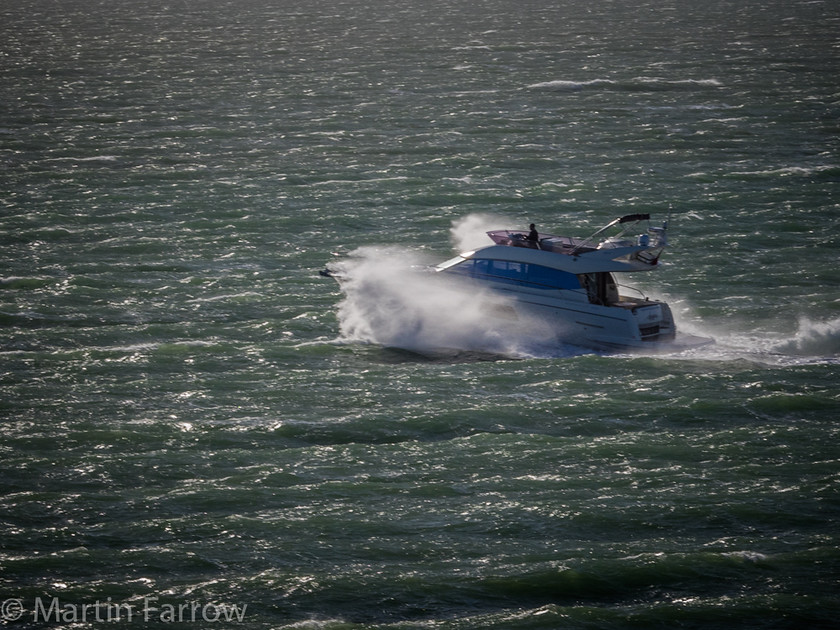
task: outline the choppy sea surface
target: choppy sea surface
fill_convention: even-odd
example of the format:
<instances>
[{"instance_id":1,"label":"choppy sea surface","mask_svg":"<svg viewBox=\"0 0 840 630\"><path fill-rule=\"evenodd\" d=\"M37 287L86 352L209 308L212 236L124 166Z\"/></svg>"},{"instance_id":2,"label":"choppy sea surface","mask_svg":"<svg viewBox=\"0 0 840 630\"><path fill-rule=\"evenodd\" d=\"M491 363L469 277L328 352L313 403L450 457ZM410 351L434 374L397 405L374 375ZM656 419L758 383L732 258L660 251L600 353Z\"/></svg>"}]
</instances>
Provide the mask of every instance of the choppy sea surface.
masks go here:
<instances>
[{"instance_id":1,"label":"choppy sea surface","mask_svg":"<svg viewBox=\"0 0 840 630\"><path fill-rule=\"evenodd\" d=\"M840 5L829 0L591 1L208 0L199 2L14 0L0 6L0 491L0 611L8 628L181 627L304 628L836 628L840 622L840 279ZM317 270L364 251L373 270L407 259L439 262L453 255L460 229L488 225L584 236L629 211L671 219L671 245L659 270L629 283L672 304L680 329L716 338L714 347L657 356L594 353L578 347L485 348L471 325L432 313L412 329L396 317L389 342L365 324L362 306L388 299L376 290L349 297ZM443 353L422 334L442 326L450 351Z\"/></svg>"}]
</instances>

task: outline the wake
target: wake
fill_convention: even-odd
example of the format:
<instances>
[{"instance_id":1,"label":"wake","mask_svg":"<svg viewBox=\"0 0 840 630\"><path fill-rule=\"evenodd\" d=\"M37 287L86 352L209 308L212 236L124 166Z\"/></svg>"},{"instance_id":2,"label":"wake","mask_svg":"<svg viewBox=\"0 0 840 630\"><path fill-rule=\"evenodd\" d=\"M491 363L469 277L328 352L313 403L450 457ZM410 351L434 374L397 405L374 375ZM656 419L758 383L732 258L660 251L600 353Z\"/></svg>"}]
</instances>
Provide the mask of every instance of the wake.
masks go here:
<instances>
[{"instance_id":1,"label":"wake","mask_svg":"<svg viewBox=\"0 0 840 630\"><path fill-rule=\"evenodd\" d=\"M713 337L716 341L715 345L700 349L693 353L691 357L717 361L746 360L768 365L785 366L827 364L840 364L840 317L823 321L802 316L789 331L720 329L692 324L684 324L679 327L691 333Z\"/></svg>"}]
</instances>

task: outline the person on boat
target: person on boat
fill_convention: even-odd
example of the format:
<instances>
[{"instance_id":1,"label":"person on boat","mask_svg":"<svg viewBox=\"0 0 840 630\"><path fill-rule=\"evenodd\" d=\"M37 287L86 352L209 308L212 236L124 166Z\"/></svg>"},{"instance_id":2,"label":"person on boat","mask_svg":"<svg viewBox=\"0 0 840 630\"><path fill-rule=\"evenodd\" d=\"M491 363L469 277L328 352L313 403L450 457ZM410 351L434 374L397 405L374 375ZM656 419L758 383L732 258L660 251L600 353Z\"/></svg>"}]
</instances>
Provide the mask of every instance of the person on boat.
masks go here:
<instances>
[{"instance_id":1,"label":"person on boat","mask_svg":"<svg viewBox=\"0 0 840 630\"><path fill-rule=\"evenodd\" d=\"M540 249L539 240L539 235L537 231L534 222L529 225L530 231L526 238L530 245L535 248Z\"/></svg>"}]
</instances>

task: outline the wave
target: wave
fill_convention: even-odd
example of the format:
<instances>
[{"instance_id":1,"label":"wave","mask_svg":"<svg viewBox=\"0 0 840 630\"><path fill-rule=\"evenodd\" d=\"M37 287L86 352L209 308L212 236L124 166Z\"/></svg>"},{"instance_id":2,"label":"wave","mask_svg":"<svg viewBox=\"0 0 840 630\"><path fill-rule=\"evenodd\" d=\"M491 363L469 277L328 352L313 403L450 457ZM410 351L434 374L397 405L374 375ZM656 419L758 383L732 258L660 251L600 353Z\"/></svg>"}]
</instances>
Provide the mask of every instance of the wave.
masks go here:
<instances>
[{"instance_id":1,"label":"wave","mask_svg":"<svg viewBox=\"0 0 840 630\"><path fill-rule=\"evenodd\" d=\"M47 276L8 276L6 277L0 277L0 288L5 289L39 289L50 285L56 282L58 278Z\"/></svg>"},{"instance_id":2,"label":"wave","mask_svg":"<svg viewBox=\"0 0 840 630\"><path fill-rule=\"evenodd\" d=\"M800 317L798 324L798 329L793 338L788 341L779 344L775 349L779 352L799 356L840 357L840 317L827 321L815 321L805 317Z\"/></svg>"},{"instance_id":3,"label":"wave","mask_svg":"<svg viewBox=\"0 0 840 630\"><path fill-rule=\"evenodd\" d=\"M734 178L742 177L747 178L782 177L805 177L824 176L834 178L840 174L840 166L836 165L816 165L814 166L791 166L774 168L765 170L751 171L740 171L728 173L725 177Z\"/></svg>"},{"instance_id":4,"label":"wave","mask_svg":"<svg viewBox=\"0 0 840 630\"><path fill-rule=\"evenodd\" d=\"M116 162L121 158L116 155L96 155L86 157L70 156L49 158L45 158L43 162Z\"/></svg>"},{"instance_id":5,"label":"wave","mask_svg":"<svg viewBox=\"0 0 840 630\"><path fill-rule=\"evenodd\" d=\"M619 91L664 91L703 88L717 88L723 85L716 79L686 79L672 80L655 77L638 77L628 80L596 79L585 81L555 80L528 85L526 89L553 91L561 92L582 91L588 89L607 89Z\"/></svg>"}]
</instances>

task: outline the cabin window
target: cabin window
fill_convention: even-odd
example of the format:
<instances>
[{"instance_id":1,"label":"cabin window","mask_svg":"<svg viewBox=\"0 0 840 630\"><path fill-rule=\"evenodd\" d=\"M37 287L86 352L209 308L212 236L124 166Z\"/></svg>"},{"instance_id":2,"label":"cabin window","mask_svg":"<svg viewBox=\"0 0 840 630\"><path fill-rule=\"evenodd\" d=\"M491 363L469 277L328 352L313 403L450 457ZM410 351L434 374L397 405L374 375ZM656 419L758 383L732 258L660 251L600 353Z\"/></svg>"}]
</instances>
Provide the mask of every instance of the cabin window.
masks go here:
<instances>
[{"instance_id":1,"label":"cabin window","mask_svg":"<svg viewBox=\"0 0 840 630\"><path fill-rule=\"evenodd\" d=\"M527 265L523 263L507 261L493 260L490 265L490 275L507 280L516 282L520 282L526 279L527 271Z\"/></svg>"},{"instance_id":2,"label":"cabin window","mask_svg":"<svg viewBox=\"0 0 840 630\"><path fill-rule=\"evenodd\" d=\"M554 289L556 288L573 290L581 288L580 282L575 274L570 273L538 265L528 265L528 274L527 278L529 284L535 285L539 288Z\"/></svg>"},{"instance_id":3,"label":"cabin window","mask_svg":"<svg viewBox=\"0 0 840 630\"><path fill-rule=\"evenodd\" d=\"M520 262L484 259L478 259L473 261L467 261L451 270L474 277L532 288L548 290L567 289L575 290L581 288L577 275L543 266Z\"/></svg>"}]
</instances>

